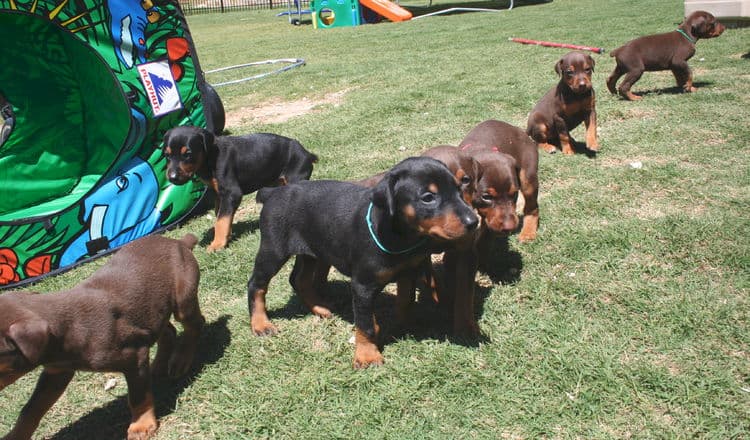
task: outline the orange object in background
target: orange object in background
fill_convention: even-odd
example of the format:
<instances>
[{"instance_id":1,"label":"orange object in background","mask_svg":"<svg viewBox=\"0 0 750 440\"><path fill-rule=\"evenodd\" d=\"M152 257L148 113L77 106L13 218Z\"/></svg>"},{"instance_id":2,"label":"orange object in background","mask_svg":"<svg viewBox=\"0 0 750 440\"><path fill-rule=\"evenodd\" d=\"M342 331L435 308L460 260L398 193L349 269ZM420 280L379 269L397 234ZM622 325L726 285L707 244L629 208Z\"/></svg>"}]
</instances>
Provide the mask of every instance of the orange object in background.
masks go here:
<instances>
[{"instance_id":1,"label":"orange object in background","mask_svg":"<svg viewBox=\"0 0 750 440\"><path fill-rule=\"evenodd\" d=\"M368 8L391 21L396 22L409 20L413 17L411 12L388 0L360 0L360 4Z\"/></svg>"}]
</instances>

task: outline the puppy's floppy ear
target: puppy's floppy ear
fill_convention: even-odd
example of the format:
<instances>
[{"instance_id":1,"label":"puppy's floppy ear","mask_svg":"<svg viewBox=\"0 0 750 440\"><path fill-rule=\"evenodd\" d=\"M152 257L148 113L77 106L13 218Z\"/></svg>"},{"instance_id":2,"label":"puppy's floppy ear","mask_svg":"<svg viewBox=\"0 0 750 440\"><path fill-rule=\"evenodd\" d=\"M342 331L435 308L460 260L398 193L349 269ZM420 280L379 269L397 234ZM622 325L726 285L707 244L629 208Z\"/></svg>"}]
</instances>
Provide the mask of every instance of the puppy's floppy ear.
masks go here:
<instances>
[{"instance_id":1,"label":"puppy's floppy ear","mask_svg":"<svg viewBox=\"0 0 750 440\"><path fill-rule=\"evenodd\" d=\"M34 365L38 364L46 349L50 333L48 322L39 318L27 318L16 322L8 328L7 336L29 362Z\"/></svg>"},{"instance_id":2,"label":"puppy's floppy ear","mask_svg":"<svg viewBox=\"0 0 750 440\"><path fill-rule=\"evenodd\" d=\"M204 151L207 152L211 151L211 147L213 147L215 141L215 137L214 134L207 130L201 128L200 130L203 141Z\"/></svg>"},{"instance_id":3,"label":"puppy's floppy ear","mask_svg":"<svg viewBox=\"0 0 750 440\"><path fill-rule=\"evenodd\" d=\"M594 70L595 64L594 58L587 54L586 57L587 57L587 61L590 65L593 73Z\"/></svg>"},{"instance_id":4,"label":"puppy's floppy ear","mask_svg":"<svg viewBox=\"0 0 750 440\"><path fill-rule=\"evenodd\" d=\"M562 76L563 68L563 64L564 62L562 58L555 64L555 72L556 72L558 76Z\"/></svg>"},{"instance_id":5,"label":"puppy's floppy ear","mask_svg":"<svg viewBox=\"0 0 750 440\"><path fill-rule=\"evenodd\" d=\"M691 26L691 32L693 36L699 35L704 33L704 30L701 28L706 25L707 19L706 15L700 14L692 19L690 24Z\"/></svg>"},{"instance_id":6,"label":"puppy's floppy ear","mask_svg":"<svg viewBox=\"0 0 750 440\"><path fill-rule=\"evenodd\" d=\"M390 218L394 216L396 211L395 200L395 187L396 177L392 172L388 172L373 189L372 200L373 204L381 208L386 209Z\"/></svg>"},{"instance_id":7,"label":"puppy's floppy ear","mask_svg":"<svg viewBox=\"0 0 750 440\"><path fill-rule=\"evenodd\" d=\"M169 147L170 140L172 133L172 129L170 129L165 132L163 140L163 148L166 148L168 145Z\"/></svg>"}]
</instances>

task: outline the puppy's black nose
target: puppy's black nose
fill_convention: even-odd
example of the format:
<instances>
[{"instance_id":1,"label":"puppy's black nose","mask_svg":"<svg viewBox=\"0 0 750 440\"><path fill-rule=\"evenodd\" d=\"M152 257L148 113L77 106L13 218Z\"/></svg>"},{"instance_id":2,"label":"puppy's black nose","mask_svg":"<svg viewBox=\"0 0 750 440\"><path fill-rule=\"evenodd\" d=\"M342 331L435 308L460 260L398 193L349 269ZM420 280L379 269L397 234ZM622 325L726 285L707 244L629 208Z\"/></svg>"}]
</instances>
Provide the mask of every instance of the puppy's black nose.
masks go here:
<instances>
[{"instance_id":1,"label":"puppy's black nose","mask_svg":"<svg viewBox=\"0 0 750 440\"><path fill-rule=\"evenodd\" d=\"M168 180L173 181L177 179L178 177L178 175L176 171L169 171L168 174Z\"/></svg>"},{"instance_id":2,"label":"puppy's black nose","mask_svg":"<svg viewBox=\"0 0 750 440\"><path fill-rule=\"evenodd\" d=\"M472 210L470 213L466 215L462 218L462 222L469 231L476 229L479 223L478 218L478 217Z\"/></svg>"}]
</instances>

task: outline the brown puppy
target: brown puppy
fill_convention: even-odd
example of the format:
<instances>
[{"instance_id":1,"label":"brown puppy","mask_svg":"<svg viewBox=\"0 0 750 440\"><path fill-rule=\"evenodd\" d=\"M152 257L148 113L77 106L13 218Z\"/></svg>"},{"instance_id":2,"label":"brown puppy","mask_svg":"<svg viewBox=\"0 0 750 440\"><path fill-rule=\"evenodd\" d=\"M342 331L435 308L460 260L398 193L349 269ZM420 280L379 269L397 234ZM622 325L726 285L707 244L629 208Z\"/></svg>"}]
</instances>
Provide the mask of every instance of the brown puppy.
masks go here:
<instances>
[{"instance_id":1,"label":"brown puppy","mask_svg":"<svg viewBox=\"0 0 750 440\"><path fill-rule=\"evenodd\" d=\"M479 124L471 130L459 145L460 149L470 154L474 152L487 149L504 153L509 155L515 159L517 175L520 183L520 188L524 198L524 213L523 226L519 236L519 241L524 242L532 241L536 238L539 220L538 195L538 146L523 130L505 122L494 120L488 120ZM492 167L488 172L493 171Z\"/></svg>"},{"instance_id":2,"label":"brown puppy","mask_svg":"<svg viewBox=\"0 0 750 440\"><path fill-rule=\"evenodd\" d=\"M514 158L506 154L488 149L477 149L471 155L479 164L481 172L476 185L476 192L472 202L473 207L477 210L482 220L480 227L470 236L471 241L468 246L459 246L446 250L443 259L445 276L444 303L453 300L454 324L454 335L474 338L479 335L480 330L474 314L475 278L479 265L479 260L488 253L490 238L495 235L506 236L518 227L518 218L516 214L516 204L519 186L516 170L516 162Z\"/></svg>"},{"instance_id":3,"label":"brown puppy","mask_svg":"<svg viewBox=\"0 0 750 440\"><path fill-rule=\"evenodd\" d=\"M200 310L197 295L199 279L199 267L191 251L198 239L189 233L181 241L159 236L148 236L127 244L89 278L69 290L47 294L17 291L0 295L0 391L41 364L44 368L31 398L22 409L14 427L5 439L29 439L44 415L62 394L77 370L124 373L128 386L128 398L132 416L127 436L128 440L148 439L157 428L151 384L151 374L177 376L185 374L192 363L200 331L205 321ZM172 314L185 328L179 341L169 318ZM149 369L149 347L158 343L156 356Z\"/></svg>"},{"instance_id":4,"label":"brown puppy","mask_svg":"<svg viewBox=\"0 0 750 440\"><path fill-rule=\"evenodd\" d=\"M476 337L480 333L473 312L473 284L477 268L471 259L458 259L450 266L444 264L446 280L445 286L450 292L441 292L432 269L432 261L426 256L422 271L425 275L424 285L428 287L433 301L441 302L440 296L445 293L452 298L459 298L453 302L454 315L453 328L454 335L461 336ZM455 146L442 145L431 148L423 152L421 156L432 157L444 163L451 172L459 184L464 201L473 207L477 194L477 185L483 173L482 167L472 156L464 153ZM401 279L398 288L396 313L399 324L403 327L409 319L410 309L415 299L415 284L406 284L413 281L415 277L410 280ZM467 234L464 238L453 243L448 249L458 250L462 253L468 253L473 248L477 229ZM461 292L454 292L460 286Z\"/></svg>"},{"instance_id":5,"label":"brown puppy","mask_svg":"<svg viewBox=\"0 0 750 440\"><path fill-rule=\"evenodd\" d=\"M516 161L510 155L488 149L478 148L469 155L457 148L442 146L425 151L422 155L428 155L444 162L456 177L467 175L475 178L474 190L470 186L462 187L465 197L470 196L470 203L478 212L482 220L480 227L453 245L444 249L443 264L445 279L437 299L441 303L448 304L452 302L453 314L453 335L475 339L481 332L474 316L475 278L481 257L487 254L490 238L495 235L506 236L517 228L516 204L519 187ZM407 322L408 308L414 301L414 285L398 284L397 312L400 321ZM469 159L473 159L475 164L470 163ZM534 152L538 152L534 144Z\"/></svg>"},{"instance_id":6,"label":"brown puppy","mask_svg":"<svg viewBox=\"0 0 750 440\"><path fill-rule=\"evenodd\" d=\"M549 90L536 105L529 116L527 126L527 133L535 141L548 153L553 153L557 150L555 144L560 146L564 154L574 154L573 141L569 132L584 122L586 129L586 147L593 152L598 150L597 130L595 104L595 95L592 85L592 75L595 63L591 56L581 52L573 51L562 57L555 65L555 70L561 78L558 84Z\"/></svg>"},{"instance_id":7,"label":"brown puppy","mask_svg":"<svg viewBox=\"0 0 750 440\"><path fill-rule=\"evenodd\" d=\"M677 30L666 33L641 37L633 40L614 50L609 54L616 58L616 67L607 80L608 90L613 94L617 94L616 84L621 76L625 74L625 78L618 88L620 95L629 100L638 100L642 98L630 92L632 85L639 80L644 71L654 71L671 70L676 80L678 86L686 92L694 92L692 73L687 62L694 54L697 40L717 37L722 34L725 28L712 14L704 11L695 11L686 18Z\"/></svg>"}]
</instances>

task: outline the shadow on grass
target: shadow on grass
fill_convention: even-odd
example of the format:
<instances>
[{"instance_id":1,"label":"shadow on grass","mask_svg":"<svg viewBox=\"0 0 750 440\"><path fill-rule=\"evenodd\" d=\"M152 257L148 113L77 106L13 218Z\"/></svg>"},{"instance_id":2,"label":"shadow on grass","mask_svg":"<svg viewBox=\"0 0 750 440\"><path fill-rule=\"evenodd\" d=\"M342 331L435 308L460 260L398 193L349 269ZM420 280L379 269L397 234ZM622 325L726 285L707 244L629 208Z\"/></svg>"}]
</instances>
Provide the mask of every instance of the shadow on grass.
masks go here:
<instances>
[{"instance_id":1,"label":"shadow on grass","mask_svg":"<svg viewBox=\"0 0 750 440\"><path fill-rule=\"evenodd\" d=\"M633 92L636 96L645 97L651 95L677 95L685 93L681 87L675 86L670 87L656 88L638 91L639 92ZM693 86L700 90L701 88L713 85L715 83L704 81L694 82Z\"/></svg>"},{"instance_id":2,"label":"shadow on grass","mask_svg":"<svg viewBox=\"0 0 750 440\"><path fill-rule=\"evenodd\" d=\"M407 328L402 328L397 324L396 313L396 296L392 293L383 293L376 296L375 303L375 315L380 328L380 340L383 345L407 335L417 340L442 340L469 347L477 347L482 342L488 341L484 335L474 339L453 337L453 305L451 300L437 303L431 298L430 290L418 283L417 301L412 304ZM494 284L514 284L519 280L523 264L521 254L511 249L507 237L493 237L487 247L486 255L480 260L479 270L490 278ZM324 289L320 294L324 304L335 315L353 325L354 322L350 281L329 280ZM307 307L297 295L292 295L284 307L268 311L268 315L271 320L280 319L288 320L302 318L310 313ZM475 285L474 307L476 318L483 316L485 302L492 290L493 286ZM436 276L441 280L443 276L442 262L432 265Z\"/></svg>"},{"instance_id":3,"label":"shadow on grass","mask_svg":"<svg viewBox=\"0 0 750 440\"><path fill-rule=\"evenodd\" d=\"M154 379L152 388L155 399L156 411L158 419L173 412L178 398L186 388L190 386L199 375L205 366L213 364L223 357L224 353L230 342L231 337L227 324L230 317L225 315L213 322L205 325L200 337L198 348L191 370L183 377L175 380L167 378ZM51 440L83 439L87 438L101 440L119 440L125 438L131 416L126 395L118 398L101 407L94 410L50 437Z\"/></svg>"},{"instance_id":4,"label":"shadow on grass","mask_svg":"<svg viewBox=\"0 0 750 440\"><path fill-rule=\"evenodd\" d=\"M253 219L253 220L237 222L232 225L232 238L228 241L227 246L231 246L233 241L246 234L253 233L259 229L259 219ZM202 233L199 244L203 247L207 246L212 242L214 235L214 228L212 227Z\"/></svg>"}]
</instances>

